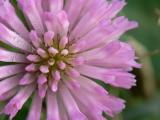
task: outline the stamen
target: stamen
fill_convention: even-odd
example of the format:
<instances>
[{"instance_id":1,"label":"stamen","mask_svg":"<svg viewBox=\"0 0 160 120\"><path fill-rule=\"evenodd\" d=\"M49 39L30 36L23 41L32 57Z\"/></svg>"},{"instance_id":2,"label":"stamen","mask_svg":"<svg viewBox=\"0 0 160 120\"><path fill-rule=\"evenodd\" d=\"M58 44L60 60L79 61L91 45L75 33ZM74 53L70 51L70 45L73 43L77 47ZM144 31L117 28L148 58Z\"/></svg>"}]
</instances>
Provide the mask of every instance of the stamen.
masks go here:
<instances>
[{"instance_id":1,"label":"stamen","mask_svg":"<svg viewBox=\"0 0 160 120\"><path fill-rule=\"evenodd\" d=\"M48 51L52 56L56 56L54 55L58 54L58 50L52 47L51 46L48 50Z\"/></svg>"},{"instance_id":2,"label":"stamen","mask_svg":"<svg viewBox=\"0 0 160 120\"><path fill-rule=\"evenodd\" d=\"M39 56L37 55L36 55L30 54L32 55L28 55L27 58L29 61L34 62L39 62L41 60Z\"/></svg>"},{"instance_id":3,"label":"stamen","mask_svg":"<svg viewBox=\"0 0 160 120\"><path fill-rule=\"evenodd\" d=\"M56 71L52 72L52 75L53 79L59 81L61 78L61 76L59 71Z\"/></svg>"},{"instance_id":4,"label":"stamen","mask_svg":"<svg viewBox=\"0 0 160 120\"><path fill-rule=\"evenodd\" d=\"M36 65L35 64L31 64L26 67L25 68L26 71L31 72L36 72L38 69Z\"/></svg>"},{"instance_id":5,"label":"stamen","mask_svg":"<svg viewBox=\"0 0 160 120\"><path fill-rule=\"evenodd\" d=\"M62 70L64 70L66 68L66 64L62 61L59 61L58 63L58 67Z\"/></svg>"},{"instance_id":6,"label":"stamen","mask_svg":"<svg viewBox=\"0 0 160 120\"><path fill-rule=\"evenodd\" d=\"M53 82L52 80L51 88L53 92L56 92L58 88L58 82L60 81L55 80Z\"/></svg>"},{"instance_id":7,"label":"stamen","mask_svg":"<svg viewBox=\"0 0 160 120\"><path fill-rule=\"evenodd\" d=\"M46 65L41 65L43 66L39 66L41 67L39 68L41 72L45 74L48 73L49 73L49 67Z\"/></svg>"},{"instance_id":8,"label":"stamen","mask_svg":"<svg viewBox=\"0 0 160 120\"><path fill-rule=\"evenodd\" d=\"M55 60L54 59L50 59L49 61L48 59L48 63L51 67L52 66L55 64Z\"/></svg>"},{"instance_id":9,"label":"stamen","mask_svg":"<svg viewBox=\"0 0 160 120\"><path fill-rule=\"evenodd\" d=\"M43 74L41 74L38 78L38 83L42 85L43 84L47 82L47 79L45 75Z\"/></svg>"},{"instance_id":10,"label":"stamen","mask_svg":"<svg viewBox=\"0 0 160 120\"><path fill-rule=\"evenodd\" d=\"M69 51L66 49L65 49L61 51L61 55L65 56L69 54Z\"/></svg>"},{"instance_id":11,"label":"stamen","mask_svg":"<svg viewBox=\"0 0 160 120\"><path fill-rule=\"evenodd\" d=\"M38 55L39 55L43 58L48 58L48 55L46 51L41 48L38 48L37 51Z\"/></svg>"}]
</instances>

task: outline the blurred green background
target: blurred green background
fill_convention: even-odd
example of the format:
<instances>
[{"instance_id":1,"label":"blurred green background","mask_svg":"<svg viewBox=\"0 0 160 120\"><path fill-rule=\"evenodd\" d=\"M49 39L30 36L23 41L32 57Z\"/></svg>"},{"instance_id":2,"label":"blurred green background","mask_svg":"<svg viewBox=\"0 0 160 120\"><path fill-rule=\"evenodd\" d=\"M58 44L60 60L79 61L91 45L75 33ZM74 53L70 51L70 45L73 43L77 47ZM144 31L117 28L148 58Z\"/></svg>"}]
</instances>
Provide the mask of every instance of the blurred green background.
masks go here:
<instances>
[{"instance_id":1,"label":"blurred green background","mask_svg":"<svg viewBox=\"0 0 160 120\"><path fill-rule=\"evenodd\" d=\"M133 87L131 91L123 90L117 90L113 91L115 95L116 94L123 98L127 101L126 105L127 105L126 109L122 112L123 113L119 115L113 120L160 120L160 0L126 0L128 4L125 8L122 13L123 14L129 17L129 19L136 20L139 22L139 28L128 32L127 37L126 35L122 37L125 40L129 41L135 48L139 57L139 61L142 65L142 69L140 70L134 70L134 72L137 76L137 87ZM30 101L28 101L24 107L22 111L19 112L15 119L16 120L24 120L21 118L25 118L26 115L28 110L28 105L30 105ZM5 116L0 116L0 120L6 120L9 119Z\"/></svg>"},{"instance_id":2,"label":"blurred green background","mask_svg":"<svg viewBox=\"0 0 160 120\"><path fill-rule=\"evenodd\" d=\"M127 107L122 114L115 119L116 120L160 120L160 0L126 0L128 4L125 8L123 12L123 13L131 19L136 19L139 23L139 28L130 32L128 32L128 35L132 37L123 37L126 39L131 41L135 47L136 51L137 49L137 54L142 65L142 69L141 70L137 70L133 71L137 74L137 87L136 87L132 89L132 93L124 91L120 91L120 95L121 97L126 99L127 101Z\"/></svg>"}]
</instances>

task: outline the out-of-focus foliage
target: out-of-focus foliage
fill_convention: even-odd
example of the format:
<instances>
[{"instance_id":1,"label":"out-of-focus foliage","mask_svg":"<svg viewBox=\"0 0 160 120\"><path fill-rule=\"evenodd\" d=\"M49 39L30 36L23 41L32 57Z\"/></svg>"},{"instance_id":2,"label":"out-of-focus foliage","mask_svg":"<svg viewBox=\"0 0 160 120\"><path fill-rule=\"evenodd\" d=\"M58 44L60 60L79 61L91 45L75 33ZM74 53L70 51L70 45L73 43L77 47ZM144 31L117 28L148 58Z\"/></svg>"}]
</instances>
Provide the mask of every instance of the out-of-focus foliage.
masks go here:
<instances>
[{"instance_id":1,"label":"out-of-focus foliage","mask_svg":"<svg viewBox=\"0 0 160 120\"><path fill-rule=\"evenodd\" d=\"M139 28L128 33L130 36L134 37L134 39L141 44L135 47L137 49L137 53L140 54L139 58L142 63L142 70L135 70L136 75L137 73L138 86L132 89L132 93L124 91L120 91L120 96L121 96L127 100L127 107L120 117L117 118L117 120L160 120L160 0L127 0L128 4L124 10L124 14L130 18L130 19L134 19L138 21L139 23ZM152 94L147 92L152 91ZM129 38L125 37L127 40L131 38ZM141 46L143 48L137 48Z\"/></svg>"},{"instance_id":2,"label":"out-of-focus foliage","mask_svg":"<svg viewBox=\"0 0 160 120\"><path fill-rule=\"evenodd\" d=\"M128 4L124 10L126 15L130 18L133 19L137 20L139 23L139 28L129 33L133 36L147 48L149 52L149 54L151 54L156 51L160 51L160 25L158 25L158 21L160 18L160 0L126 0ZM156 74L157 79L159 79L160 81L160 74L157 72L160 71L160 57L157 53L157 55L152 55L151 57L153 61L154 65L154 67L157 73Z\"/></svg>"}]
</instances>

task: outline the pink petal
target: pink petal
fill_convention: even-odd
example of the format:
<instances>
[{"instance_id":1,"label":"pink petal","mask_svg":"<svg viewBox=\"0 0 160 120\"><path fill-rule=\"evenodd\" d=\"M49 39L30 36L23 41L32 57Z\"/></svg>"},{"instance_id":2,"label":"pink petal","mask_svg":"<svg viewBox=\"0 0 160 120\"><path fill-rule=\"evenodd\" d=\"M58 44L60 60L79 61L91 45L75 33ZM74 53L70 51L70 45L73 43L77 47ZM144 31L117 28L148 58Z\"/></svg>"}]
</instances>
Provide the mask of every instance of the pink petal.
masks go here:
<instances>
[{"instance_id":1,"label":"pink petal","mask_svg":"<svg viewBox=\"0 0 160 120\"><path fill-rule=\"evenodd\" d=\"M71 36L78 38L83 36L83 35L87 33L93 28L94 28L101 19L99 18L103 18L102 17L106 11L106 8L107 4L105 3L102 4L102 1L105 2L102 0L94 0L96 1L92 1L91 4L90 8L86 8L89 9L84 13L86 14L82 16L84 17L80 16L82 17L77 24L73 30L71 34ZM85 27L84 25L85 23Z\"/></svg>"},{"instance_id":2,"label":"pink petal","mask_svg":"<svg viewBox=\"0 0 160 120\"><path fill-rule=\"evenodd\" d=\"M59 112L58 103L57 98L57 94L52 92L53 91L48 90L47 95L47 102L46 100L47 106L47 120L62 120L60 118L60 114L63 114Z\"/></svg>"},{"instance_id":3,"label":"pink petal","mask_svg":"<svg viewBox=\"0 0 160 120\"><path fill-rule=\"evenodd\" d=\"M45 84L41 84L43 85L39 84L38 87L38 93L41 98L43 98L47 95L46 94L48 87L48 86L45 82Z\"/></svg>"},{"instance_id":4,"label":"pink petal","mask_svg":"<svg viewBox=\"0 0 160 120\"><path fill-rule=\"evenodd\" d=\"M55 71L53 72L52 73L52 79L50 81L50 85L51 89L53 92L57 92L58 88L58 84L61 78L61 73L59 71Z\"/></svg>"},{"instance_id":5,"label":"pink petal","mask_svg":"<svg viewBox=\"0 0 160 120\"><path fill-rule=\"evenodd\" d=\"M54 33L55 32L49 31L45 33L44 36L44 41L47 47L48 46L52 46L53 45Z\"/></svg>"},{"instance_id":6,"label":"pink petal","mask_svg":"<svg viewBox=\"0 0 160 120\"><path fill-rule=\"evenodd\" d=\"M2 79L6 77L8 77L14 75L18 73L20 73L24 72L24 65L9 65L5 66L1 66L0 69L0 79Z\"/></svg>"},{"instance_id":7,"label":"pink petal","mask_svg":"<svg viewBox=\"0 0 160 120\"><path fill-rule=\"evenodd\" d=\"M23 0L19 0L17 1L24 13L27 17L32 25L36 31L36 32L40 34L44 33L44 28L41 17L39 13L39 11L36 4L36 0L25 0L25 1Z\"/></svg>"},{"instance_id":8,"label":"pink petal","mask_svg":"<svg viewBox=\"0 0 160 120\"><path fill-rule=\"evenodd\" d=\"M12 6L8 0L5 1L3 0L2 4L0 6L0 18L1 18L9 24L12 28L13 29L24 38L27 39L28 39L28 31L27 29L18 17L13 6Z\"/></svg>"},{"instance_id":9,"label":"pink petal","mask_svg":"<svg viewBox=\"0 0 160 120\"><path fill-rule=\"evenodd\" d=\"M44 13L45 24L46 24L48 30L56 32L54 33L56 34L60 33L60 36L66 36L68 32L69 27L69 23L66 12L65 11L61 11L57 13L57 14L49 12Z\"/></svg>"},{"instance_id":10,"label":"pink petal","mask_svg":"<svg viewBox=\"0 0 160 120\"><path fill-rule=\"evenodd\" d=\"M57 19L59 24L59 28L61 32L61 36L63 36L67 35L69 27L69 22L67 14L65 11L62 11L57 14Z\"/></svg>"},{"instance_id":11,"label":"pink petal","mask_svg":"<svg viewBox=\"0 0 160 120\"><path fill-rule=\"evenodd\" d=\"M73 90L81 88L81 87L80 83L76 80L71 78L64 77L63 80L64 78L64 82L69 89Z\"/></svg>"},{"instance_id":12,"label":"pink petal","mask_svg":"<svg viewBox=\"0 0 160 120\"><path fill-rule=\"evenodd\" d=\"M5 107L3 111L5 114L10 115L10 118L11 120L22 107L23 105L28 99L31 95L34 90L35 86L34 88L34 85L29 85L31 86L27 86L23 88L19 91L15 97L13 97Z\"/></svg>"},{"instance_id":13,"label":"pink petal","mask_svg":"<svg viewBox=\"0 0 160 120\"><path fill-rule=\"evenodd\" d=\"M75 90L71 90L72 93L81 111L86 115L88 119L96 119L94 120L98 119L102 120L103 116L102 118L102 113L105 109L105 106L101 104L102 103L98 100L94 98L98 97L102 97L100 95L96 95L89 92L83 89L77 89Z\"/></svg>"},{"instance_id":14,"label":"pink petal","mask_svg":"<svg viewBox=\"0 0 160 120\"><path fill-rule=\"evenodd\" d=\"M62 101L62 99L60 99L57 101L59 106L59 111L61 120L69 120L69 115L68 115L65 107Z\"/></svg>"},{"instance_id":15,"label":"pink petal","mask_svg":"<svg viewBox=\"0 0 160 120\"><path fill-rule=\"evenodd\" d=\"M79 16L81 12L83 7L84 7L85 3L88 3L84 0L76 0L78 1L73 0L69 0L67 1L66 2L65 9L67 13L69 20L71 24L70 27L71 25L71 30L73 28L76 23L79 18L80 20Z\"/></svg>"},{"instance_id":16,"label":"pink petal","mask_svg":"<svg viewBox=\"0 0 160 120\"><path fill-rule=\"evenodd\" d=\"M24 55L22 54L9 51L8 51L4 49L0 48L0 54L1 52L0 57L0 61L9 62L17 62L26 63L27 61Z\"/></svg>"},{"instance_id":17,"label":"pink petal","mask_svg":"<svg viewBox=\"0 0 160 120\"><path fill-rule=\"evenodd\" d=\"M19 90L19 87L17 87L9 91L4 93L1 95L0 96L0 101L4 101L9 99L13 97Z\"/></svg>"},{"instance_id":18,"label":"pink petal","mask_svg":"<svg viewBox=\"0 0 160 120\"><path fill-rule=\"evenodd\" d=\"M79 76L81 77L77 78L77 82L80 84L81 88L81 89L85 89L87 91L91 92L93 94L98 94L102 96L109 94L108 93L104 88L96 83L90 79L86 78L88 77Z\"/></svg>"},{"instance_id":19,"label":"pink petal","mask_svg":"<svg viewBox=\"0 0 160 120\"><path fill-rule=\"evenodd\" d=\"M47 76L43 74L41 74L38 78L38 84L42 85L43 84L47 82Z\"/></svg>"},{"instance_id":20,"label":"pink petal","mask_svg":"<svg viewBox=\"0 0 160 120\"><path fill-rule=\"evenodd\" d=\"M123 68L127 69L133 67L135 67L139 68L140 66L140 64L136 63L135 58L136 60L134 49L128 44L123 42L117 41L113 41L103 48L95 50L87 51L89 52L84 53L84 56L88 56L86 58L87 63L90 64L102 67L113 68ZM97 53L96 55L93 53Z\"/></svg>"},{"instance_id":21,"label":"pink petal","mask_svg":"<svg viewBox=\"0 0 160 120\"><path fill-rule=\"evenodd\" d=\"M36 31L32 30L29 34L30 41L31 41L33 45L37 48L41 47L42 42L40 37L38 35Z\"/></svg>"},{"instance_id":22,"label":"pink petal","mask_svg":"<svg viewBox=\"0 0 160 120\"><path fill-rule=\"evenodd\" d=\"M69 115L70 120L77 120L81 119L82 120L86 120L87 118L86 117L79 109L76 102L71 94L67 88L63 85L62 85L60 89L60 94L64 104L67 110L68 115Z\"/></svg>"},{"instance_id":23,"label":"pink petal","mask_svg":"<svg viewBox=\"0 0 160 120\"><path fill-rule=\"evenodd\" d=\"M69 42L67 37L63 37L60 41L59 46L61 49L64 49L68 43Z\"/></svg>"},{"instance_id":24,"label":"pink petal","mask_svg":"<svg viewBox=\"0 0 160 120\"><path fill-rule=\"evenodd\" d=\"M15 75L15 76L7 78L1 81L0 82L0 95L1 95L9 91L17 86L18 86L19 81L22 76L23 75Z\"/></svg>"},{"instance_id":25,"label":"pink petal","mask_svg":"<svg viewBox=\"0 0 160 120\"><path fill-rule=\"evenodd\" d=\"M119 69L106 69L98 67L87 65L85 65L79 69L80 73L83 75L96 79L100 80L106 83L107 84L109 84L116 87L120 87L124 88L129 89L133 86L135 86L135 81L136 83L135 76L123 70Z\"/></svg>"},{"instance_id":26,"label":"pink petal","mask_svg":"<svg viewBox=\"0 0 160 120\"><path fill-rule=\"evenodd\" d=\"M81 41L76 43L71 46L70 46L69 50L73 53L76 53L81 51L87 46L86 41L82 41L84 40Z\"/></svg>"},{"instance_id":27,"label":"pink petal","mask_svg":"<svg viewBox=\"0 0 160 120\"><path fill-rule=\"evenodd\" d=\"M39 96L37 92L36 92L32 101L32 105L29 112L27 119L28 120L40 120L41 112L42 104L42 100Z\"/></svg>"},{"instance_id":28,"label":"pink petal","mask_svg":"<svg viewBox=\"0 0 160 120\"><path fill-rule=\"evenodd\" d=\"M104 103L102 104L105 105L109 110L110 111L105 111L109 116L113 117L119 113L125 108L125 103L124 105L125 101L116 97L109 95L103 98L98 99L102 102L100 103Z\"/></svg>"},{"instance_id":29,"label":"pink petal","mask_svg":"<svg viewBox=\"0 0 160 120\"><path fill-rule=\"evenodd\" d=\"M80 76L80 74L76 69L72 68L68 68L66 72L69 76L75 78Z\"/></svg>"},{"instance_id":30,"label":"pink petal","mask_svg":"<svg viewBox=\"0 0 160 120\"><path fill-rule=\"evenodd\" d=\"M0 23L0 37L1 41L13 47L18 48L25 51L31 52L32 48L31 50L31 45L17 34L9 29L4 25Z\"/></svg>"},{"instance_id":31,"label":"pink petal","mask_svg":"<svg viewBox=\"0 0 160 120\"><path fill-rule=\"evenodd\" d=\"M27 73L20 79L19 84L22 85L27 85L33 83L35 80L35 75L34 75L30 73Z\"/></svg>"},{"instance_id":32,"label":"pink petal","mask_svg":"<svg viewBox=\"0 0 160 120\"><path fill-rule=\"evenodd\" d=\"M56 12L54 13L61 11L63 8L64 0L49 0L48 4L49 2L49 6L50 12Z\"/></svg>"}]
</instances>

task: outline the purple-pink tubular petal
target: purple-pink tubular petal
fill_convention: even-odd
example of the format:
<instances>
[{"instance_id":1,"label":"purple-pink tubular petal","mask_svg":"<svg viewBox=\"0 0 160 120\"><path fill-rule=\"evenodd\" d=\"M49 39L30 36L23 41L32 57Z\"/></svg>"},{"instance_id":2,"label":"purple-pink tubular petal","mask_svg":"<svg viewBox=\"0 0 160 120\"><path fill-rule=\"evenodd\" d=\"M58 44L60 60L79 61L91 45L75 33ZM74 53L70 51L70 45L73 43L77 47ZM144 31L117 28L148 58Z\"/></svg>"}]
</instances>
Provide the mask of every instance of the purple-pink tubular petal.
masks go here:
<instances>
[{"instance_id":1,"label":"purple-pink tubular petal","mask_svg":"<svg viewBox=\"0 0 160 120\"><path fill-rule=\"evenodd\" d=\"M60 113L58 104L57 93L53 93L52 91L48 90L47 93L47 99L46 97L47 101L46 99L47 107L47 120L62 120L60 118L60 114L64 114L62 113Z\"/></svg>"},{"instance_id":2,"label":"purple-pink tubular petal","mask_svg":"<svg viewBox=\"0 0 160 120\"><path fill-rule=\"evenodd\" d=\"M0 61L9 62L16 62L17 63L18 62L23 63L27 63L27 59L26 59L25 55L22 54L9 51L2 48L0 48Z\"/></svg>"},{"instance_id":3,"label":"purple-pink tubular petal","mask_svg":"<svg viewBox=\"0 0 160 120\"><path fill-rule=\"evenodd\" d=\"M1 23L0 24L0 41L1 41L13 47L18 48L25 51L31 52L31 45L27 42L29 41L26 41L20 36L13 31L11 30Z\"/></svg>"},{"instance_id":4,"label":"purple-pink tubular petal","mask_svg":"<svg viewBox=\"0 0 160 120\"><path fill-rule=\"evenodd\" d=\"M10 65L4 66L0 66L0 79L2 79L16 74L24 72L24 65L20 65L16 64L18 65Z\"/></svg>"},{"instance_id":5,"label":"purple-pink tubular petal","mask_svg":"<svg viewBox=\"0 0 160 120\"><path fill-rule=\"evenodd\" d=\"M28 99L31 95L35 88L35 87L34 85L30 85L28 86L27 86L23 88L18 92L16 96L13 97L5 107L3 111L5 114L10 115L10 119L12 119L22 107L23 105Z\"/></svg>"},{"instance_id":6,"label":"purple-pink tubular petal","mask_svg":"<svg viewBox=\"0 0 160 120\"><path fill-rule=\"evenodd\" d=\"M33 98L31 107L28 115L27 120L40 120L41 115L42 103L42 97L41 99L37 92L35 92L35 94Z\"/></svg>"}]
</instances>

